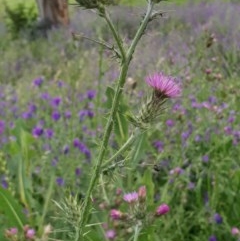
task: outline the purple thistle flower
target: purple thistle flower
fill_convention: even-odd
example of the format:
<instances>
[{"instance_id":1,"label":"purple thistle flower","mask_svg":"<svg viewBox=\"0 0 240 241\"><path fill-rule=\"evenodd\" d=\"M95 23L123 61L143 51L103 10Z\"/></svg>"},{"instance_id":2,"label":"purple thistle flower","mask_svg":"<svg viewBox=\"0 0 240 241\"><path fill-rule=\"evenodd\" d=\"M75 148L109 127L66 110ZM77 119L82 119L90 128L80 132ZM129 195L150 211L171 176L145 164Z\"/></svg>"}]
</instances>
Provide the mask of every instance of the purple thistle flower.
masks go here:
<instances>
[{"instance_id":1,"label":"purple thistle flower","mask_svg":"<svg viewBox=\"0 0 240 241\"><path fill-rule=\"evenodd\" d=\"M123 196L124 201L125 201L129 203L133 203L137 201L138 199L138 193L136 192L131 192L133 193L128 193Z\"/></svg>"},{"instance_id":2,"label":"purple thistle flower","mask_svg":"<svg viewBox=\"0 0 240 241\"><path fill-rule=\"evenodd\" d=\"M174 78L170 76L166 76L162 73L155 73L155 74L148 76L146 79L147 84L153 88L156 96L161 99L168 98L172 98L179 97L181 94L181 89L176 83Z\"/></svg>"}]
</instances>

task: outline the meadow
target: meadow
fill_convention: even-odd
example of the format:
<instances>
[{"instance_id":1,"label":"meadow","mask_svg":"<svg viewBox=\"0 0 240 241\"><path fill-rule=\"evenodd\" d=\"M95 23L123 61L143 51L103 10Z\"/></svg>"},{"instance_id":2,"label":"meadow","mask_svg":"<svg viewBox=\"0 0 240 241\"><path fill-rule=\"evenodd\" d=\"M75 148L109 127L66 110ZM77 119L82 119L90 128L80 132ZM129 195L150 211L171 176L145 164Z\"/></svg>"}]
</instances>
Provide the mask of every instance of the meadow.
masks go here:
<instances>
[{"instance_id":1,"label":"meadow","mask_svg":"<svg viewBox=\"0 0 240 241\"><path fill-rule=\"evenodd\" d=\"M96 184L90 198L91 203L90 214L84 218L84 240L92 241L223 241L240 241L240 94L240 4L236 1L212 1L170 2L162 2L154 7L156 11L162 10L163 14L150 22L134 53L119 101L108 142L103 146L105 153ZM0 241L11 241L83 240L78 237L84 203L102 146L116 90L120 67L119 51L112 51L118 46L104 20L91 11L70 6L71 23L68 29L53 29L45 36L33 37L27 32L14 39L7 30L4 19L0 17L0 147ZM147 77L160 72L173 79L181 89L181 96L168 98L152 123L139 127L138 116L145 114L152 91L145 81ZM108 8L115 26L124 41L123 47L130 45L146 11L146 4L128 6L124 4ZM112 49L87 39L79 38L78 34L114 45ZM131 145L116 155L127 142ZM136 139L131 139L136 133Z\"/></svg>"}]
</instances>

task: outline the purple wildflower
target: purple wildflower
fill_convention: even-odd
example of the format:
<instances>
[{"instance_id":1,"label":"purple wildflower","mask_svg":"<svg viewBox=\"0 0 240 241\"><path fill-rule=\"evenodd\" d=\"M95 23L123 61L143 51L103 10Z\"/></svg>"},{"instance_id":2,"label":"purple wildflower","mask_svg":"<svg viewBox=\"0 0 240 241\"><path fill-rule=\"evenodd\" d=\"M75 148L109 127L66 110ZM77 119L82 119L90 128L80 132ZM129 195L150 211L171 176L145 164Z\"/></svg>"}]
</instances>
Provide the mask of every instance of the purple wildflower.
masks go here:
<instances>
[{"instance_id":1,"label":"purple wildflower","mask_svg":"<svg viewBox=\"0 0 240 241\"><path fill-rule=\"evenodd\" d=\"M37 87L41 87L41 86L43 83L43 78L41 77L39 77L33 80L33 85Z\"/></svg>"},{"instance_id":2,"label":"purple wildflower","mask_svg":"<svg viewBox=\"0 0 240 241\"><path fill-rule=\"evenodd\" d=\"M220 214L217 213L213 215L215 216L213 217L215 222L218 224L222 224L223 220L223 219Z\"/></svg>"},{"instance_id":3,"label":"purple wildflower","mask_svg":"<svg viewBox=\"0 0 240 241\"><path fill-rule=\"evenodd\" d=\"M88 90L87 93L87 98L90 100L94 99L96 95L96 90Z\"/></svg>"},{"instance_id":4,"label":"purple wildflower","mask_svg":"<svg viewBox=\"0 0 240 241\"><path fill-rule=\"evenodd\" d=\"M58 107L61 103L62 100L61 97L54 97L53 99L52 97L51 103L52 107Z\"/></svg>"},{"instance_id":5,"label":"purple wildflower","mask_svg":"<svg viewBox=\"0 0 240 241\"><path fill-rule=\"evenodd\" d=\"M205 164L206 163L209 161L209 156L208 155L204 155L202 158L202 160Z\"/></svg>"},{"instance_id":6,"label":"purple wildflower","mask_svg":"<svg viewBox=\"0 0 240 241\"><path fill-rule=\"evenodd\" d=\"M120 211L116 209L112 209L110 212L110 215L113 220L118 220L122 218L123 217L123 213Z\"/></svg>"},{"instance_id":7,"label":"purple wildflower","mask_svg":"<svg viewBox=\"0 0 240 241\"><path fill-rule=\"evenodd\" d=\"M94 116L94 112L88 109L83 109L85 110L81 110L78 114L80 122L81 120L82 122L87 115L89 118L93 118Z\"/></svg>"},{"instance_id":8,"label":"purple wildflower","mask_svg":"<svg viewBox=\"0 0 240 241\"><path fill-rule=\"evenodd\" d=\"M215 235L213 235L209 237L209 241L217 241L217 239Z\"/></svg>"},{"instance_id":9,"label":"purple wildflower","mask_svg":"<svg viewBox=\"0 0 240 241\"><path fill-rule=\"evenodd\" d=\"M89 118L93 118L94 116L94 112L90 110L88 110L87 114Z\"/></svg>"},{"instance_id":10,"label":"purple wildflower","mask_svg":"<svg viewBox=\"0 0 240 241\"><path fill-rule=\"evenodd\" d=\"M174 121L170 119L166 121L166 125L169 127L173 127L175 123L174 122Z\"/></svg>"},{"instance_id":11,"label":"purple wildflower","mask_svg":"<svg viewBox=\"0 0 240 241\"><path fill-rule=\"evenodd\" d=\"M64 186L65 181L64 180L63 178L59 177L56 179L56 183L60 186Z\"/></svg>"},{"instance_id":12,"label":"purple wildflower","mask_svg":"<svg viewBox=\"0 0 240 241\"><path fill-rule=\"evenodd\" d=\"M137 201L138 199L138 193L136 192L131 192L133 193L128 193L123 196L124 201L125 201L129 203L133 203Z\"/></svg>"},{"instance_id":13,"label":"purple wildflower","mask_svg":"<svg viewBox=\"0 0 240 241\"><path fill-rule=\"evenodd\" d=\"M155 73L155 74L148 76L146 79L147 84L153 88L157 97L161 99L164 98L172 98L180 96L181 92L181 88L177 85L174 78L170 76L166 76L162 73Z\"/></svg>"},{"instance_id":14,"label":"purple wildflower","mask_svg":"<svg viewBox=\"0 0 240 241\"><path fill-rule=\"evenodd\" d=\"M34 127L32 131L32 135L36 138L40 137L44 132L43 128L39 126L35 126L37 127Z\"/></svg>"},{"instance_id":15,"label":"purple wildflower","mask_svg":"<svg viewBox=\"0 0 240 241\"><path fill-rule=\"evenodd\" d=\"M153 146L159 151L157 152L162 152L164 148L164 143L161 141L155 141L153 144Z\"/></svg>"},{"instance_id":16,"label":"purple wildflower","mask_svg":"<svg viewBox=\"0 0 240 241\"><path fill-rule=\"evenodd\" d=\"M7 189L8 187L8 183L5 177L3 179L2 177L1 184L2 188Z\"/></svg>"},{"instance_id":17,"label":"purple wildflower","mask_svg":"<svg viewBox=\"0 0 240 241\"><path fill-rule=\"evenodd\" d=\"M49 93L45 92L41 94L41 99L45 100L49 100L50 98L50 97Z\"/></svg>"},{"instance_id":18,"label":"purple wildflower","mask_svg":"<svg viewBox=\"0 0 240 241\"><path fill-rule=\"evenodd\" d=\"M91 153L87 146L83 143L77 138L75 138L73 142L74 147L78 148L84 155L85 153L86 158L89 159L91 158Z\"/></svg>"},{"instance_id":19,"label":"purple wildflower","mask_svg":"<svg viewBox=\"0 0 240 241\"><path fill-rule=\"evenodd\" d=\"M4 132L5 128L5 122L2 120L0 120L0 135Z\"/></svg>"},{"instance_id":20,"label":"purple wildflower","mask_svg":"<svg viewBox=\"0 0 240 241\"><path fill-rule=\"evenodd\" d=\"M81 142L80 141L78 138L75 138L73 141L73 146L75 147L79 147Z\"/></svg>"},{"instance_id":21,"label":"purple wildflower","mask_svg":"<svg viewBox=\"0 0 240 241\"><path fill-rule=\"evenodd\" d=\"M29 229L27 230L25 235L27 239L34 239L35 234L35 230L33 229Z\"/></svg>"},{"instance_id":22,"label":"purple wildflower","mask_svg":"<svg viewBox=\"0 0 240 241\"><path fill-rule=\"evenodd\" d=\"M45 135L47 139L51 139L53 137L54 133L55 132L51 129L46 129L45 131Z\"/></svg>"},{"instance_id":23,"label":"purple wildflower","mask_svg":"<svg viewBox=\"0 0 240 241\"><path fill-rule=\"evenodd\" d=\"M75 174L76 176L80 176L82 171L81 170L80 168L76 168L75 170Z\"/></svg>"},{"instance_id":24,"label":"purple wildflower","mask_svg":"<svg viewBox=\"0 0 240 241\"><path fill-rule=\"evenodd\" d=\"M57 111L53 111L52 114L52 118L54 121L58 121L61 117L61 114Z\"/></svg>"},{"instance_id":25,"label":"purple wildflower","mask_svg":"<svg viewBox=\"0 0 240 241\"><path fill-rule=\"evenodd\" d=\"M71 112L72 111L67 110L66 112L65 110L64 116L66 119L70 119L72 115Z\"/></svg>"},{"instance_id":26,"label":"purple wildflower","mask_svg":"<svg viewBox=\"0 0 240 241\"><path fill-rule=\"evenodd\" d=\"M23 112L22 115L23 120L24 119L28 119L32 118L32 113L30 112Z\"/></svg>"},{"instance_id":27,"label":"purple wildflower","mask_svg":"<svg viewBox=\"0 0 240 241\"><path fill-rule=\"evenodd\" d=\"M37 106L34 104L29 104L28 109L29 112L31 113L35 113L37 110Z\"/></svg>"}]
</instances>

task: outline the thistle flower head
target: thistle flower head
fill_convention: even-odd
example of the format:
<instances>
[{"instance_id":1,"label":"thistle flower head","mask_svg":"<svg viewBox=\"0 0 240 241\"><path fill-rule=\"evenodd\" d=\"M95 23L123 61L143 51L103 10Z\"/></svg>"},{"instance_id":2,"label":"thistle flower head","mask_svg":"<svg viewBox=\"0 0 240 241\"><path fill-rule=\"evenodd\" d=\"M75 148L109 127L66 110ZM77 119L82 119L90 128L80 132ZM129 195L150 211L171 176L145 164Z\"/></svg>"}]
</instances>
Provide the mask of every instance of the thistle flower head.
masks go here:
<instances>
[{"instance_id":1,"label":"thistle flower head","mask_svg":"<svg viewBox=\"0 0 240 241\"><path fill-rule=\"evenodd\" d=\"M125 201L129 203L133 203L137 201L138 199L138 193L136 192L131 192L133 193L129 193L125 194L123 198L124 200Z\"/></svg>"},{"instance_id":2,"label":"thistle flower head","mask_svg":"<svg viewBox=\"0 0 240 241\"><path fill-rule=\"evenodd\" d=\"M154 89L154 93L157 98L163 99L168 98L172 98L179 97L181 93L181 89L180 88L176 83L174 78L170 76L166 76L162 73L155 73L155 74L148 76L146 79L147 84L150 86Z\"/></svg>"},{"instance_id":3,"label":"thistle flower head","mask_svg":"<svg viewBox=\"0 0 240 241\"><path fill-rule=\"evenodd\" d=\"M163 105L166 101L167 99L172 98L179 97L181 94L181 89L179 85L178 85L173 77L164 75L163 73L156 73L152 75L150 75L146 78L146 82L149 86L153 88L153 92L152 95L148 101L143 106L140 111L139 116L137 116L137 118L132 121L135 125L141 128L146 129L149 125L150 124L154 122L160 114L162 114L163 108L164 110Z\"/></svg>"}]
</instances>

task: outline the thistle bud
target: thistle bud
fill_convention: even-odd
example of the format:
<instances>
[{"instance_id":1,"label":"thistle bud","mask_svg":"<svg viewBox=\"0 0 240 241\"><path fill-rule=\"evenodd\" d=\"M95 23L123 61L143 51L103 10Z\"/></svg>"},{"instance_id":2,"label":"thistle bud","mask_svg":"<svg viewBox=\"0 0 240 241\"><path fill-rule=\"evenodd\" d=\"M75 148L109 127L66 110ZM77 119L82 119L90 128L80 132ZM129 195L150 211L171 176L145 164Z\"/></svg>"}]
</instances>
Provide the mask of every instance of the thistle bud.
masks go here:
<instances>
[{"instance_id":1,"label":"thistle bud","mask_svg":"<svg viewBox=\"0 0 240 241\"><path fill-rule=\"evenodd\" d=\"M138 193L138 197L140 202L144 202L146 198L146 187L145 186L141 186L140 188L139 186Z\"/></svg>"},{"instance_id":2,"label":"thistle bud","mask_svg":"<svg viewBox=\"0 0 240 241\"><path fill-rule=\"evenodd\" d=\"M167 214L170 210L169 206L166 204L161 204L157 209L155 215L157 216L161 216Z\"/></svg>"}]
</instances>

